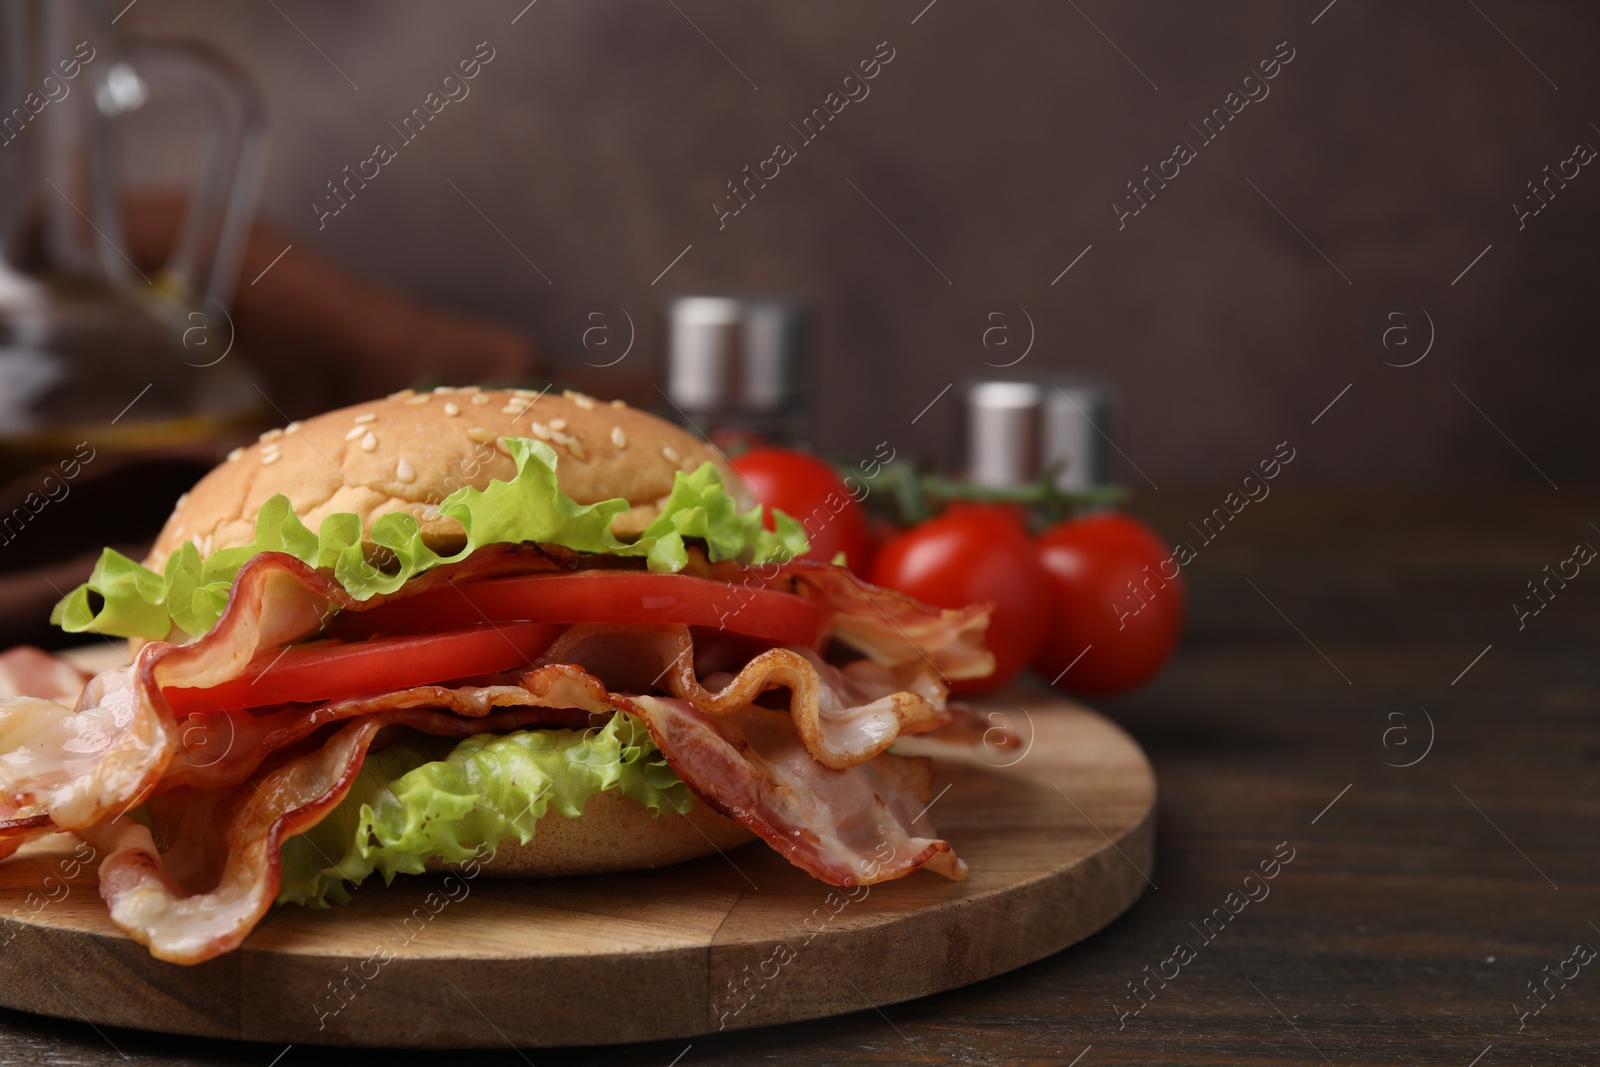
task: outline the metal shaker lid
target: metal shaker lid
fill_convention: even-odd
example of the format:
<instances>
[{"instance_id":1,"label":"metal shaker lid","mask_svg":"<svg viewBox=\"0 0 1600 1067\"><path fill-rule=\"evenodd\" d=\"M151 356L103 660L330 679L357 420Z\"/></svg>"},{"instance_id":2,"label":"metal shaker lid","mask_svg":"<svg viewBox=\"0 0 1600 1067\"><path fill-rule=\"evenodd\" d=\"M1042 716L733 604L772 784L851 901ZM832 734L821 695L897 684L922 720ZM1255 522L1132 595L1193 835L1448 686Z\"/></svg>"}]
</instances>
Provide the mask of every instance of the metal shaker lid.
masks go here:
<instances>
[{"instance_id":1,"label":"metal shaker lid","mask_svg":"<svg viewBox=\"0 0 1600 1067\"><path fill-rule=\"evenodd\" d=\"M1118 432L1119 403L1116 391L1107 384L1081 380L1052 385L1045 396L1040 459L1041 471L1057 465L1056 488L1066 491L1082 490L1115 484L1114 441Z\"/></svg>"},{"instance_id":2,"label":"metal shaker lid","mask_svg":"<svg viewBox=\"0 0 1600 1067\"><path fill-rule=\"evenodd\" d=\"M685 410L766 412L782 410L798 402L801 393L805 314L801 304L779 300L750 300L728 297L690 296L676 299L668 305L668 396Z\"/></svg>"},{"instance_id":3,"label":"metal shaker lid","mask_svg":"<svg viewBox=\"0 0 1600 1067\"><path fill-rule=\"evenodd\" d=\"M966 474L973 483L992 488L1010 488L1032 483L1054 467L1056 487L1067 492L1114 485L1113 445L1119 404L1114 388L1102 383L1082 380L1057 382L1005 380L970 382L966 389Z\"/></svg>"},{"instance_id":4,"label":"metal shaker lid","mask_svg":"<svg viewBox=\"0 0 1600 1067\"><path fill-rule=\"evenodd\" d=\"M986 381L969 384L966 394L967 477L975 484L992 488L1016 487L1035 481L1039 473L1042 390L1035 383L1014 381Z\"/></svg>"}]
</instances>

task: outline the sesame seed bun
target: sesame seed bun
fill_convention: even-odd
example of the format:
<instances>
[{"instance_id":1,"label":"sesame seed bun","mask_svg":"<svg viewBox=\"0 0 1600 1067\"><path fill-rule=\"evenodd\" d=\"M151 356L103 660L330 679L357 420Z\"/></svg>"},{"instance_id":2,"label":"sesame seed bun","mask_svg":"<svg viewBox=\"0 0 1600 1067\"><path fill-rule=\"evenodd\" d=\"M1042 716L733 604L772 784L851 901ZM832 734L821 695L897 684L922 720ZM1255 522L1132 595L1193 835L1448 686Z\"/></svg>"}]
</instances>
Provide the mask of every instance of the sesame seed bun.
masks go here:
<instances>
[{"instance_id":1,"label":"sesame seed bun","mask_svg":"<svg viewBox=\"0 0 1600 1067\"><path fill-rule=\"evenodd\" d=\"M144 562L157 571L184 541L194 541L203 555L252 542L258 508L275 494L286 494L303 522L315 532L326 515L349 511L361 516L366 531L378 516L404 510L418 519L424 541L438 553L455 552L464 544L464 531L456 520L438 514L437 504L456 489L514 477L514 463L497 442L504 436L544 439L558 454L558 483L564 492L583 505L621 496L633 506L614 520L611 530L622 539L638 535L660 511L678 470L692 471L708 460L723 465L719 454L681 428L643 411L570 392L560 394L466 388L417 393L407 390L383 399L346 408L263 434L258 444L235 451L179 501ZM737 494L743 490L731 474L726 481Z\"/></svg>"}]
</instances>

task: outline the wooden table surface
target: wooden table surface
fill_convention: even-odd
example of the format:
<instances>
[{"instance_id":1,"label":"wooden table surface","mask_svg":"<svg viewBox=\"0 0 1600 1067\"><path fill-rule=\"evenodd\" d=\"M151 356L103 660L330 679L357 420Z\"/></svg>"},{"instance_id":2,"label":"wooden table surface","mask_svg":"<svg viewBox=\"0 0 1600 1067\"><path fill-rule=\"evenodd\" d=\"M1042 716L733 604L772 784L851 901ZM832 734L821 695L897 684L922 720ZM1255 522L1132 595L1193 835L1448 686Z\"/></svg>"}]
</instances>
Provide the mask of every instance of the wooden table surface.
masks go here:
<instances>
[{"instance_id":1,"label":"wooden table surface","mask_svg":"<svg viewBox=\"0 0 1600 1067\"><path fill-rule=\"evenodd\" d=\"M1600 964L1584 965L1600 938L1600 802L1600 656L1600 573L1581 572L1520 628L1512 604L1583 541L1600 546L1600 496L1579 491L1294 491L1286 485L1244 511L1208 545L1187 531L1199 554L1190 567L1191 621L1180 656L1158 682L1136 696L1102 705L1146 746L1160 781L1156 884L1128 914L1089 941L1014 973L962 990L822 1021L652 1045L471 1054L476 1064L847 1064L1455 1064L1589 1063L1600 1041ZM0 1064L401 1064L407 1055L185 1040L0 1011ZM1136 508L1173 539L1220 502L1224 492L1146 492ZM1293 856L1272 881L1245 878L1276 854Z\"/></svg>"}]
</instances>

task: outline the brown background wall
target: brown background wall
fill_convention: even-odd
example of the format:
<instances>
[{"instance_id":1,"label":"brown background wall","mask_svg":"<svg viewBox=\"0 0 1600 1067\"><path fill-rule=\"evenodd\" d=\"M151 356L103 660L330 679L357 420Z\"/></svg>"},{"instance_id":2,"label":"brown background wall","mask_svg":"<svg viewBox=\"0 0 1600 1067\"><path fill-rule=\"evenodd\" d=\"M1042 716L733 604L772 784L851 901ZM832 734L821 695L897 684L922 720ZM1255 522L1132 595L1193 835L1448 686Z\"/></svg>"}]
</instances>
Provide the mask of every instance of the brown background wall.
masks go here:
<instances>
[{"instance_id":1,"label":"brown background wall","mask_svg":"<svg viewBox=\"0 0 1600 1067\"><path fill-rule=\"evenodd\" d=\"M848 457L887 437L911 453L948 447L953 393L913 427L910 422L947 382L982 372L984 312L1003 303L1027 309L1038 337L1022 371L1102 375L1125 388L1130 414L1124 448L1154 483L1231 480L1290 439L1298 478L1544 481L1593 478L1593 409L1600 380L1591 352L1600 174L1586 169L1519 233L1511 203L1581 140L1600 146L1593 52L1600 13L1575 4L1427 3L1326 2L1199 4L939 2L739 4L691 0L540 0L513 22L525 1L344 3L139 0L124 23L200 36L232 52L257 78L271 111L275 143L262 207L297 243L397 286L525 327L550 353L545 371L604 394L655 399L661 301L672 292L746 290L802 293L820 310L821 448ZM311 204L346 163L353 166L481 40L496 51L464 101L451 104L320 232ZM885 40L895 57L813 144L801 147L790 128ZM744 165L764 160L780 138L799 146L799 157L720 233L712 205ZM1284 40L1295 58L1211 145L1190 130ZM586 367L580 339L592 309L625 307L640 330L631 356L605 372ZM1157 165L1183 139L1199 156L1120 232L1111 205L1145 164ZM137 137L141 174L159 178L183 156L183 123ZM1387 352L1378 343L1387 312L1405 310L1415 345ZM1438 341L1422 363L1398 370L1426 341L1419 305L1435 322ZM1349 383L1353 387L1314 427L1310 421ZM1050 282L1088 245L1094 246L1057 285ZM1494 247L1453 287L1451 281L1490 243ZM659 285L650 281L692 244Z\"/></svg>"}]
</instances>

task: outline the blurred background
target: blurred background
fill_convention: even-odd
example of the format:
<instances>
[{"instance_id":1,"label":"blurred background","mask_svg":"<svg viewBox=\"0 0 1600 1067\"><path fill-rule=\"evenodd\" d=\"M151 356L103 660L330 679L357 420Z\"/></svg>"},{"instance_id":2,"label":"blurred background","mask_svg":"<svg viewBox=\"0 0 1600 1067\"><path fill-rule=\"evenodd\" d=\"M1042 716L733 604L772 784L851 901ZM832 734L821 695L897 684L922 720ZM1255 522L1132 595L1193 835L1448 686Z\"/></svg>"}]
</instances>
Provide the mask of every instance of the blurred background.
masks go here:
<instances>
[{"instance_id":1,"label":"blurred background","mask_svg":"<svg viewBox=\"0 0 1600 1067\"><path fill-rule=\"evenodd\" d=\"M1593 478L1594 444L1584 431L1600 375L1590 350L1600 180L1581 175L1520 232L1513 206L1580 141L1600 142L1587 107L1600 83L1590 52L1600 14L1581 5L1442 2L1401 5L1341 0L1317 19L1326 2L1213 4L926 2L760 5L684 0L365 2L138 0L118 25L200 38L228 52L260 86L272 134L260 212L300 253L314 253L397 290L514 327L539 345L542 372L601 394L651 400L661 375L661 302L673 292L746 291L802 295L816 308L817 447L833 455L866 455L887 435L909 452L949 455L956 405L944 402L909 424L942 386L1009 359L983 347L991 309L1026 309L1037 335L1023 370L1090 374L1121 386L1127 406L1122 448L1156 484L1234 481L1284 439L1302 442L1295 478L1543 482L1484 414L1554 480ZM364 159L480 41L495 51L481 75L340 212L318 224L327 184ZM274 396L295 416L408 384L402 371L355 383L316 367L272 378ZM175 184L186 174L194 124L169 113L128 140L134 178L147 185ZM1192 129L1286 40L1295 57L1210 145ZM792 129L883 43L895 57L811 144ZM627 309L639 333L631 354L612 368L582 344L593 310ZM1113 206L1184 140L1199 156L1120 230ZM799 156L719 229L728 184L767 159L782 140ZM1389 311L1405 311L1420 335L1419 305L1437 324L1438 341L1425 361L1380 346ZM1309 421L1349 382L1341 406L1310 430ZM1450 282L1491 242L1494 247L1457 285Z\"/></svg>"},{"instance_id":2,"label":"blurred background","mask_svg":"<svg viewBox=\"0 0 1600 1067\"><path fill-rule=\"evenodd\" d=\"M259 429L409 386L474 381L569 386L666 410L667 303L687 293L777 297L806 307L807 439L819 453L848 464L891 448L934 469L962 466L963 382L995 377L1108 382L1121 398L1109 424L1117 478L1134 489L1234 485L1288 443L1295 457L1282 483L1560 486L1595 478L1590 413L1600 376L1590 351L1600 180L1586 173L1600 134L1588 105L1600 83L1590 52L1600 13L1576 5L1449 2L1389 5L1352 0L1194 5L1083 2L981 5L962 0L755 5L695 0L486 0L311 3L306 0L62 0L75 22L52 38L8 22L6 181L31 151L49 160L64 144L18 106L81 35L97 43L74 106L95 95L117 181L108 191L94 151L79 159L80 182L47 161L13 202L48 207L116 286L143 277L138 301L175 330L181 360L133 350L73 375L130 402L129 426L153 419L188 442L143 453L136 489L88 490L121 460L97 460L72 504L46 509L5 555L0 600L28 617L79 580L102 542L139 544L195 475ZM26 360L6 370L0 404L32 437L9 476L74 448L82 419L60 403L28 413L37 372ZM8 242L59 259L22 210L9 212ZM160 78L138 51L177 38L195 43ZM194 188L221 206L202 223L179 223ZM12 481L1 515L38 487ZM198 431L188 420L197 405L216 416Z\"/></svg>"}]
</instances>

